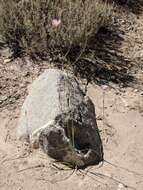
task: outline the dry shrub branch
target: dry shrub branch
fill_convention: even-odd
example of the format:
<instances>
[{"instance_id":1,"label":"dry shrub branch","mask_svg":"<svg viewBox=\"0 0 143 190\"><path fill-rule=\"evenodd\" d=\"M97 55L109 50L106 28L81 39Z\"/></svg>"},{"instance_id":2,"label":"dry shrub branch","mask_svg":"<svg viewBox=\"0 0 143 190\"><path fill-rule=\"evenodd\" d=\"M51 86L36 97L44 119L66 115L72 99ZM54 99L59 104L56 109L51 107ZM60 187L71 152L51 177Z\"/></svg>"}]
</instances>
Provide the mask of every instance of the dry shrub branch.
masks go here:
<instances>
[{"instance_id":1,"label":"dry shrub branch","mask_svg":"<svg viewBox=\"0 0 143 190\"><path fill-rule=\"evenodd\" d=\"M99 29L102 26L106 23L109 17L111 9L111 5L107 3L100 0L85 0L87 1L79 0L39 0L6 0L1 0L1 8L0 31L3 37L12 49L15 54L23 53L31 56L45 56L49 52L57 50L57 49L61 51L76 47L83 47L83 44L91 38Z\"/></svg>"}]
</instances>

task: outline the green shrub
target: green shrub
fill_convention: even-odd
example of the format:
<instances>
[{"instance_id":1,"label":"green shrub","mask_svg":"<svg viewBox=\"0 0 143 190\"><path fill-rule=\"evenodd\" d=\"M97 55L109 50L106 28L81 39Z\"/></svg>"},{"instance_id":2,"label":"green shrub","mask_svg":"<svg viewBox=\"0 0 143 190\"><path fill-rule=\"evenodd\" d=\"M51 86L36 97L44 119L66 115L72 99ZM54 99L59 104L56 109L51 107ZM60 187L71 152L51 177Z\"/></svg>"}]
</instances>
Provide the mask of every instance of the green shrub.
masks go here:
<instances>
[{"instance_id":1,"label":"green shrub","mask_svg":"<svg viewBox=\"0 0 143 190\"><path fill-rule=\"evenodd\" d=\"M24 53L30 55L34 55L43 56L48 52L53 51L57 49L61 51L78 46L81 46L91 38L99 29L102 26L106 23L110 13L111 7L109 4L105 3L100 0L1 0L1 7L2 7L0 23L0 31L5 40L9 45L13 49L14 53Z\"/></svg>"}]
</instances>

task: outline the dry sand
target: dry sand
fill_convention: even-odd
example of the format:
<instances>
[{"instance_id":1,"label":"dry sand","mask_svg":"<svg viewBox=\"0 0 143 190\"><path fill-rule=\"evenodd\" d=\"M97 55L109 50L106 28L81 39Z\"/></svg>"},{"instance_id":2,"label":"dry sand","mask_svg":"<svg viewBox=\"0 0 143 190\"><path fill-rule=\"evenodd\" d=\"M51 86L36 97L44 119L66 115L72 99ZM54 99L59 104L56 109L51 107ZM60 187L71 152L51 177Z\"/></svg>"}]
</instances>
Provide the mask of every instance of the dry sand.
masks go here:
<instances>
[{"instance_id":1,"label":"dry sand","mask_svg":"<svg viewBox=\"0 0 143 190\"><path fill-rule=\"evenodd\" d=\"M0 116L0 127L1 131L0 136L0 190L28 190L32 189L43 190L70 189L68 190L84 189L95 190L93 189L112 190L121 190L134 188L138 190L143 190L143 132L143 96L141 91L137 91L131 88L126 88L124 92L120 92L109 87L106 91L102 90L102 87L90 85L89 84L88 93L96 105L96 112L98 125L103 142L104 148L104 157L105 161L102 166L95 166L89 167L82 171L66 170L61 170L55 167L66 168L66 167L57 163L54 167L54 160L48 158L42 151L38 150L32 151L29 146L16 140L16 129L19 112L18 110L13 113L6 111L2 112ZM104 116L103 113L103 96L104 98ZM126 187L126 185L131 187Z\"/></svg>"}]
</instances>

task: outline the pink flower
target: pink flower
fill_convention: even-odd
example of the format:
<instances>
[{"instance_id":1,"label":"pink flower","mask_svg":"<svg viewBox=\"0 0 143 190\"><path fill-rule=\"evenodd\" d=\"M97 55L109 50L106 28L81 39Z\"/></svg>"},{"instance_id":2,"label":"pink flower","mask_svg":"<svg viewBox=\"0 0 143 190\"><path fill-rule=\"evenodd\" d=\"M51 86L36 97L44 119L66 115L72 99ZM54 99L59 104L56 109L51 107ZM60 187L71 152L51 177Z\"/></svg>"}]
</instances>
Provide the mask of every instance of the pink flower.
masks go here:
<instances>
[{"instance_id":1,"label":"pink flower","mask_svg":"<svg viewBox=\"0 0 143 190\"><path fill-rule=\"evenodd\" d=\"M57 27L61 24L61 20L59 19L53 19L52 22L52 26L56 28Z\"/></svg>"}]
</instances>

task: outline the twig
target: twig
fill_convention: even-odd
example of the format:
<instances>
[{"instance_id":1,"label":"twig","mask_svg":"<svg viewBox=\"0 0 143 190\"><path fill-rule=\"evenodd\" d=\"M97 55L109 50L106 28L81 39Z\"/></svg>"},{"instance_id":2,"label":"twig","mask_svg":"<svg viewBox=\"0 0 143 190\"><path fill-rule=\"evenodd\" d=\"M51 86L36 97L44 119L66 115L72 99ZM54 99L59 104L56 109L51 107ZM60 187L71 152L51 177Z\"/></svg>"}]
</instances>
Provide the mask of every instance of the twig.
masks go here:
<instances>
[{"instance_id":1,"label":"twig","mask_svg":"<svg viewBox=\"0 0 143 190\"><path fill-rule=\"evenodd\" d=\"M60 180L50 180L42 178L37 178L37 180L40 180L49 182L53 184L54 183L56 183L67 180L68 179L78 170L76 169L72 170L72 171L69 175L64 178Z\"/></svg>"},{"instance_id":2,"label":"twig","mask_svg":"<svg viewBox=\"0 0 143 190\"><path fill-rule=\"evenodd\" d=\"M143 183L143 181L137 181L139 182L135 182L138 184Z\"/></svg>"},{"instance_id":3,"label":"twig","mask_svg":"<svg viewBox=\"0 0 143 190\"><path fill-rule=\"evenodd\" d=\"M2 161L1 164L5 163L3 162L11 161L19 159L22 159L28 157L30 155L30 151L27 155L21 156L14 158L8 158Z\"/></svg>"},{"instance_id":4,"label":"twig","mask_svg":"<svg viewBox=\"0 0 143 190\"><path fill-rule=\"evenodd\" d=\"M57 169L59 170L66 171L71 170L71 168L63 169L65 168L60 167L53 163L52 162L52 166Z\"/></svg>"},{"instance_id":5,"label":"twig","mask_svg":"<svg viewBox=\"0 0 143 190\"><path fill-rule=\"evenodd\" d=\"M40 165L37 165L26 168L19 170L18 173L28 170L38 168L44 167L46 166L42 164L38 164Z\"/></svg>"},{"instance_id":6,"label":"twig","mask_svg":"<svg viewBox=\"0 0 143 190\"><path fill-rule=\"evenodd\" d=\"M117 165L106 160L103 161L106 162L108 164L112 165L114 167L122 169L129 172L130 173L132 173L136 175L143 176L143 174L138 173L134 171L130 170L127 168L125 168L121 166Z\"/></svg>"},{"instance_id":7,"label":"twig","mask_svg":"<svg viewBox=\"0 0 143 190\"><path fill-rule=\"evenodd\" d=\"M105 125L105 91L103 89L103 103L102 101L103 107L103 121L102 119L103 123L103 129Z\"/></svg>"},{"instance_id":8,"label":"twig","mask_svg":"<svg viewBox=\"0 0 143 190\"><path fill-rule=\"evenodd\" d=\"M5 138L5 142L7 142L9 135L9 130L8 130Z\"/></svg>"},{"instance_id":9,"label":"twig","mask_svg":"<svg viewBox=\"0 0 143 190\"><path fill-rule=\"evenodd\" d=\"M136 190L136 188L128 185L119 180L114 178L101 173L97 173L91 172L90 171L88 172L98 177L100 177L104 178L104 177L114 181L115 182L121 184L126 188L128 188Z\"/></svg>"},{"instance_id":10,"label":"twig","mask_svg":"<svg viewBox=\"0 0 143 190\"><path fill-rule=\"evenodd\" d=\"M108 186L109 185L105 183L100 181L99 180L94 178L94 177L89 175L88 173L91 173L89 172L85 173L84 171L80 170L79 171L79 172L85 175L85 174L89 177L98 182L101 184L106 185L104 186Z\"/></svg>"},{"instance_id":11,"label":"twig","mask_svg":"<svg viewBox=\"0 0 143 190\"><path fill-rule=\"evenodd\" d=\"M77 61L79 61L86 48L87 44L87 40L86 38L84 45L84 46L79 55L74 62L73 65L77 63Z\"/></svg>"}]
</instances>

